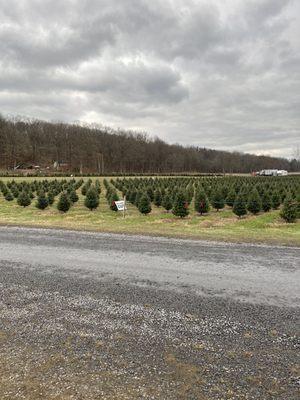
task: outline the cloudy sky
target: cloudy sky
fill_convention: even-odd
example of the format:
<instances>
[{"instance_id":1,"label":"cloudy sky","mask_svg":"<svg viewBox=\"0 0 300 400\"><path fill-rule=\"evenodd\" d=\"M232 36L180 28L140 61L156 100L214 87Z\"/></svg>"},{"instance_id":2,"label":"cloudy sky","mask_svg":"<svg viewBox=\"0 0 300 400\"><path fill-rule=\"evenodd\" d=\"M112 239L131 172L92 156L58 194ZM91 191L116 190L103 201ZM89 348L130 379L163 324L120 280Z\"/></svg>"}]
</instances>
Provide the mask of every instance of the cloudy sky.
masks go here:
<instances>
[{"instance_id":1,"label":"cloudy sky","mask_svg":"<svg viewBox=\"0 0 300 400\"><path fill-rule=\"evenodd\" d=\"M168 142L291 157L300 139L300 0L30 0L0 0L0 112L4 115L12 114L51 120L95 122L110 126L145 131Z\"/></svg>"}]
</instances>

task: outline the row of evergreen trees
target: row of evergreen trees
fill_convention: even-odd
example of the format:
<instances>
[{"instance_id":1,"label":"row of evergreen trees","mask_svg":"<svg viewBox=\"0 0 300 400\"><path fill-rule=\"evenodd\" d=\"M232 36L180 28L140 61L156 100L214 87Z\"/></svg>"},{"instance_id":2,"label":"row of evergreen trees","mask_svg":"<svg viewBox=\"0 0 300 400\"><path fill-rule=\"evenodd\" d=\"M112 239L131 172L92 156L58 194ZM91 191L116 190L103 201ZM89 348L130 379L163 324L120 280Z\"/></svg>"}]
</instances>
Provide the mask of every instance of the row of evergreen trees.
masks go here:
<instances>
[{"instance_id":1,"label":"row of evergreen trees","mask_svg":"<svg viewBox=\"0 0 300 400\"><path fill-rule=\"evenodd\" d=\"M110 182L123 193L132 204L136 205L140 212L145 214L151 212L151 203L159 207L163 206L167 211L171 210L176 215L183 217L188 215L189 206L194 198L194 209L201 214L208 213L211 207L218 211L227 206L231 207L234 213L239 217L245 216L248 212L255 215L261 212L267 212L273 209L278 209L283 204L281 214L284 219L289 222L295 221L299 214L300 192L300 177L261 178L247 177L224 177L220 178L212 177L207 178L149 178L117 179Z\"/></svg>"},{"instance_id":2,"label":"row of evergreen trees","mask_svg":"<svg viewBox=\"0 0 300 400\"><path fill-rule=\"evenodd\" d=\"M248 213L255 214L281 208L281 215L287 222L292 222L299 218L300 210L300 177L261 178L243 177L215 177L201 178L181 177L179 178L148 178L118 179L109 181L103 180L106 191L105 196L111 210L118 211L115 202L119 200L118 190L125 195L128 201L135 205L142 214L147 214L151 212L153 204L158 207L162 207L168 212L172 211L174 215L184 217L188 215L192 201L196 212L203 214L208 213L212 207L218 211L226 206L231 207L233 212L240 218ZM58 196L56 204L59 211L67 212L73 204L78 201L78 191L81 187L81 193L84 197L84 205L92 211L98 208L100 201L101 186L99 180L94 181L90 179L86 181L73 179L69 180L56 180L27 181L17 182L13 180L6 183L0 180L0 190L7 201L17 200L17 204L23 207L29 206L36 197L36 208L44 209L53 204Z\"/></svg>"},{"instance_id":3,"label":"row of evergreen trees","mask_svg":"<svg viewBox=\"0 0 300 400\"><path fill-rule=\"evenodd\" d=\"M60 195L57 204L57 208L61 211L68 211L72 204L76 203L79 199L77 191L83 183L82 179L76 181L75 179L67 180L53 180L48 180L28 182L26 181L20 182L10 181L5 184L3 181L0 181L0 190L7 201L17 200L17 204L23 207L29 206L36 197L35 206L42 210L53 204L57 196Z\"/></svg>"}]
</instances>

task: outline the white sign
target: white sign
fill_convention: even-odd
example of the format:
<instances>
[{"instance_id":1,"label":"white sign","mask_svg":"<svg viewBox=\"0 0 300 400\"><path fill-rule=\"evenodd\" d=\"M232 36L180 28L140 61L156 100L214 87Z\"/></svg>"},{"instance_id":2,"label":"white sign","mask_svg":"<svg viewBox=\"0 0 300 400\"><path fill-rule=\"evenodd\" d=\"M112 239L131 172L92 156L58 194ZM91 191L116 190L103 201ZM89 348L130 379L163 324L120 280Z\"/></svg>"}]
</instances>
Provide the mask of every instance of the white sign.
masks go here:
<instances>
[{"instance_id":1,"label":"white sign","mask_svg":"<svg viewBox=\"0 0 300 400\"><path fill-rule=\"evenodd\" d=\"M115 201L115 204L119 212L120 211L124 211L124 204L125 204L124 200L119 200L121 201ZM125 211L127 209L126 205L125 207Z\"/></svg>"}]
</instances>

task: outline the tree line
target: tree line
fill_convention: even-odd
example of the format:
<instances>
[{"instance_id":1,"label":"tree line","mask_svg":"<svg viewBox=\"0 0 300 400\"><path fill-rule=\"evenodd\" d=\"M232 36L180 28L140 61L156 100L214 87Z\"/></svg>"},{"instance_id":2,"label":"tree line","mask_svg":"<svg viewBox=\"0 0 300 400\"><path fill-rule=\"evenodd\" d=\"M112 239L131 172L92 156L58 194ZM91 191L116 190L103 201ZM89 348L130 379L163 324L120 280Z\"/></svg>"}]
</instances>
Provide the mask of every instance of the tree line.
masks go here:
<instances>
[{"instance_id":1,"label":"tree line","mask_svg":"<svg viewBox=\"0 0 300 400\"><path fill-rule=\"evenodd\" d=\"M11 119L0 117L0 169L9 170L22 163L32 163L43 167L52 166L56 162L64 163L68 171L76 173L90 173L101 174L118 173L122 174L145 173L186 173L190 172L213 173L228 173L249 172L258 170L275 168L296 171L300 171L300 161L295 159L290 161L286 159L233 152L220 151L199 147L187 147L177 144L168 144L158 138L150 138L144 133L113 129L94 125L67 124L59 122L48 122L37 120Z\"/></svg>"}]
</instances>

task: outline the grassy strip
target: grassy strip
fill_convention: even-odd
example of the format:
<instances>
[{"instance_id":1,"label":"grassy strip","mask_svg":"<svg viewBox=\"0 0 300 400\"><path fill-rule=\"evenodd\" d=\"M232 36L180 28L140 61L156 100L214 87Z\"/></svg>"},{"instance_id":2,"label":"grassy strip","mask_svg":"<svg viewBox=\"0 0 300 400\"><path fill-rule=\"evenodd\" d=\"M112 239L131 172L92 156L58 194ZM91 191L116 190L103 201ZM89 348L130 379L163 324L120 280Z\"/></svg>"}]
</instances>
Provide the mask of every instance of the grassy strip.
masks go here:
<instances>
[{"instance_id":1,"label":"grassy strip","mask_svg":"<svg viewBox=\"0 0 300 400\"><path fill-rule=\"evenodd\" d=\"M29 207L23 208L17 205L16 201L8 202L0 194L0 224L44 227L105 232L154 235L161 236L236 242L266 243L296 246L300 246L300 221L294 224L287 224L279 217L279 211L273 211L255 216L249 216L239 221L229 208L219 212L211 211L208 215L200 216L191 210L190 215L184 219L178 218L160 208L153 206L153 211L147 216L141 215L135 207L129 204L126 217L124 220L121 213L111 212L102 191L100 202L100 207L95 211L90 211L83 205L83 196L80 195L79 202L72 207L66 214L60 214L56 208L56 203L45 210L38 210L35 206L35 199Z\"/></svg>"}]
</instances>

